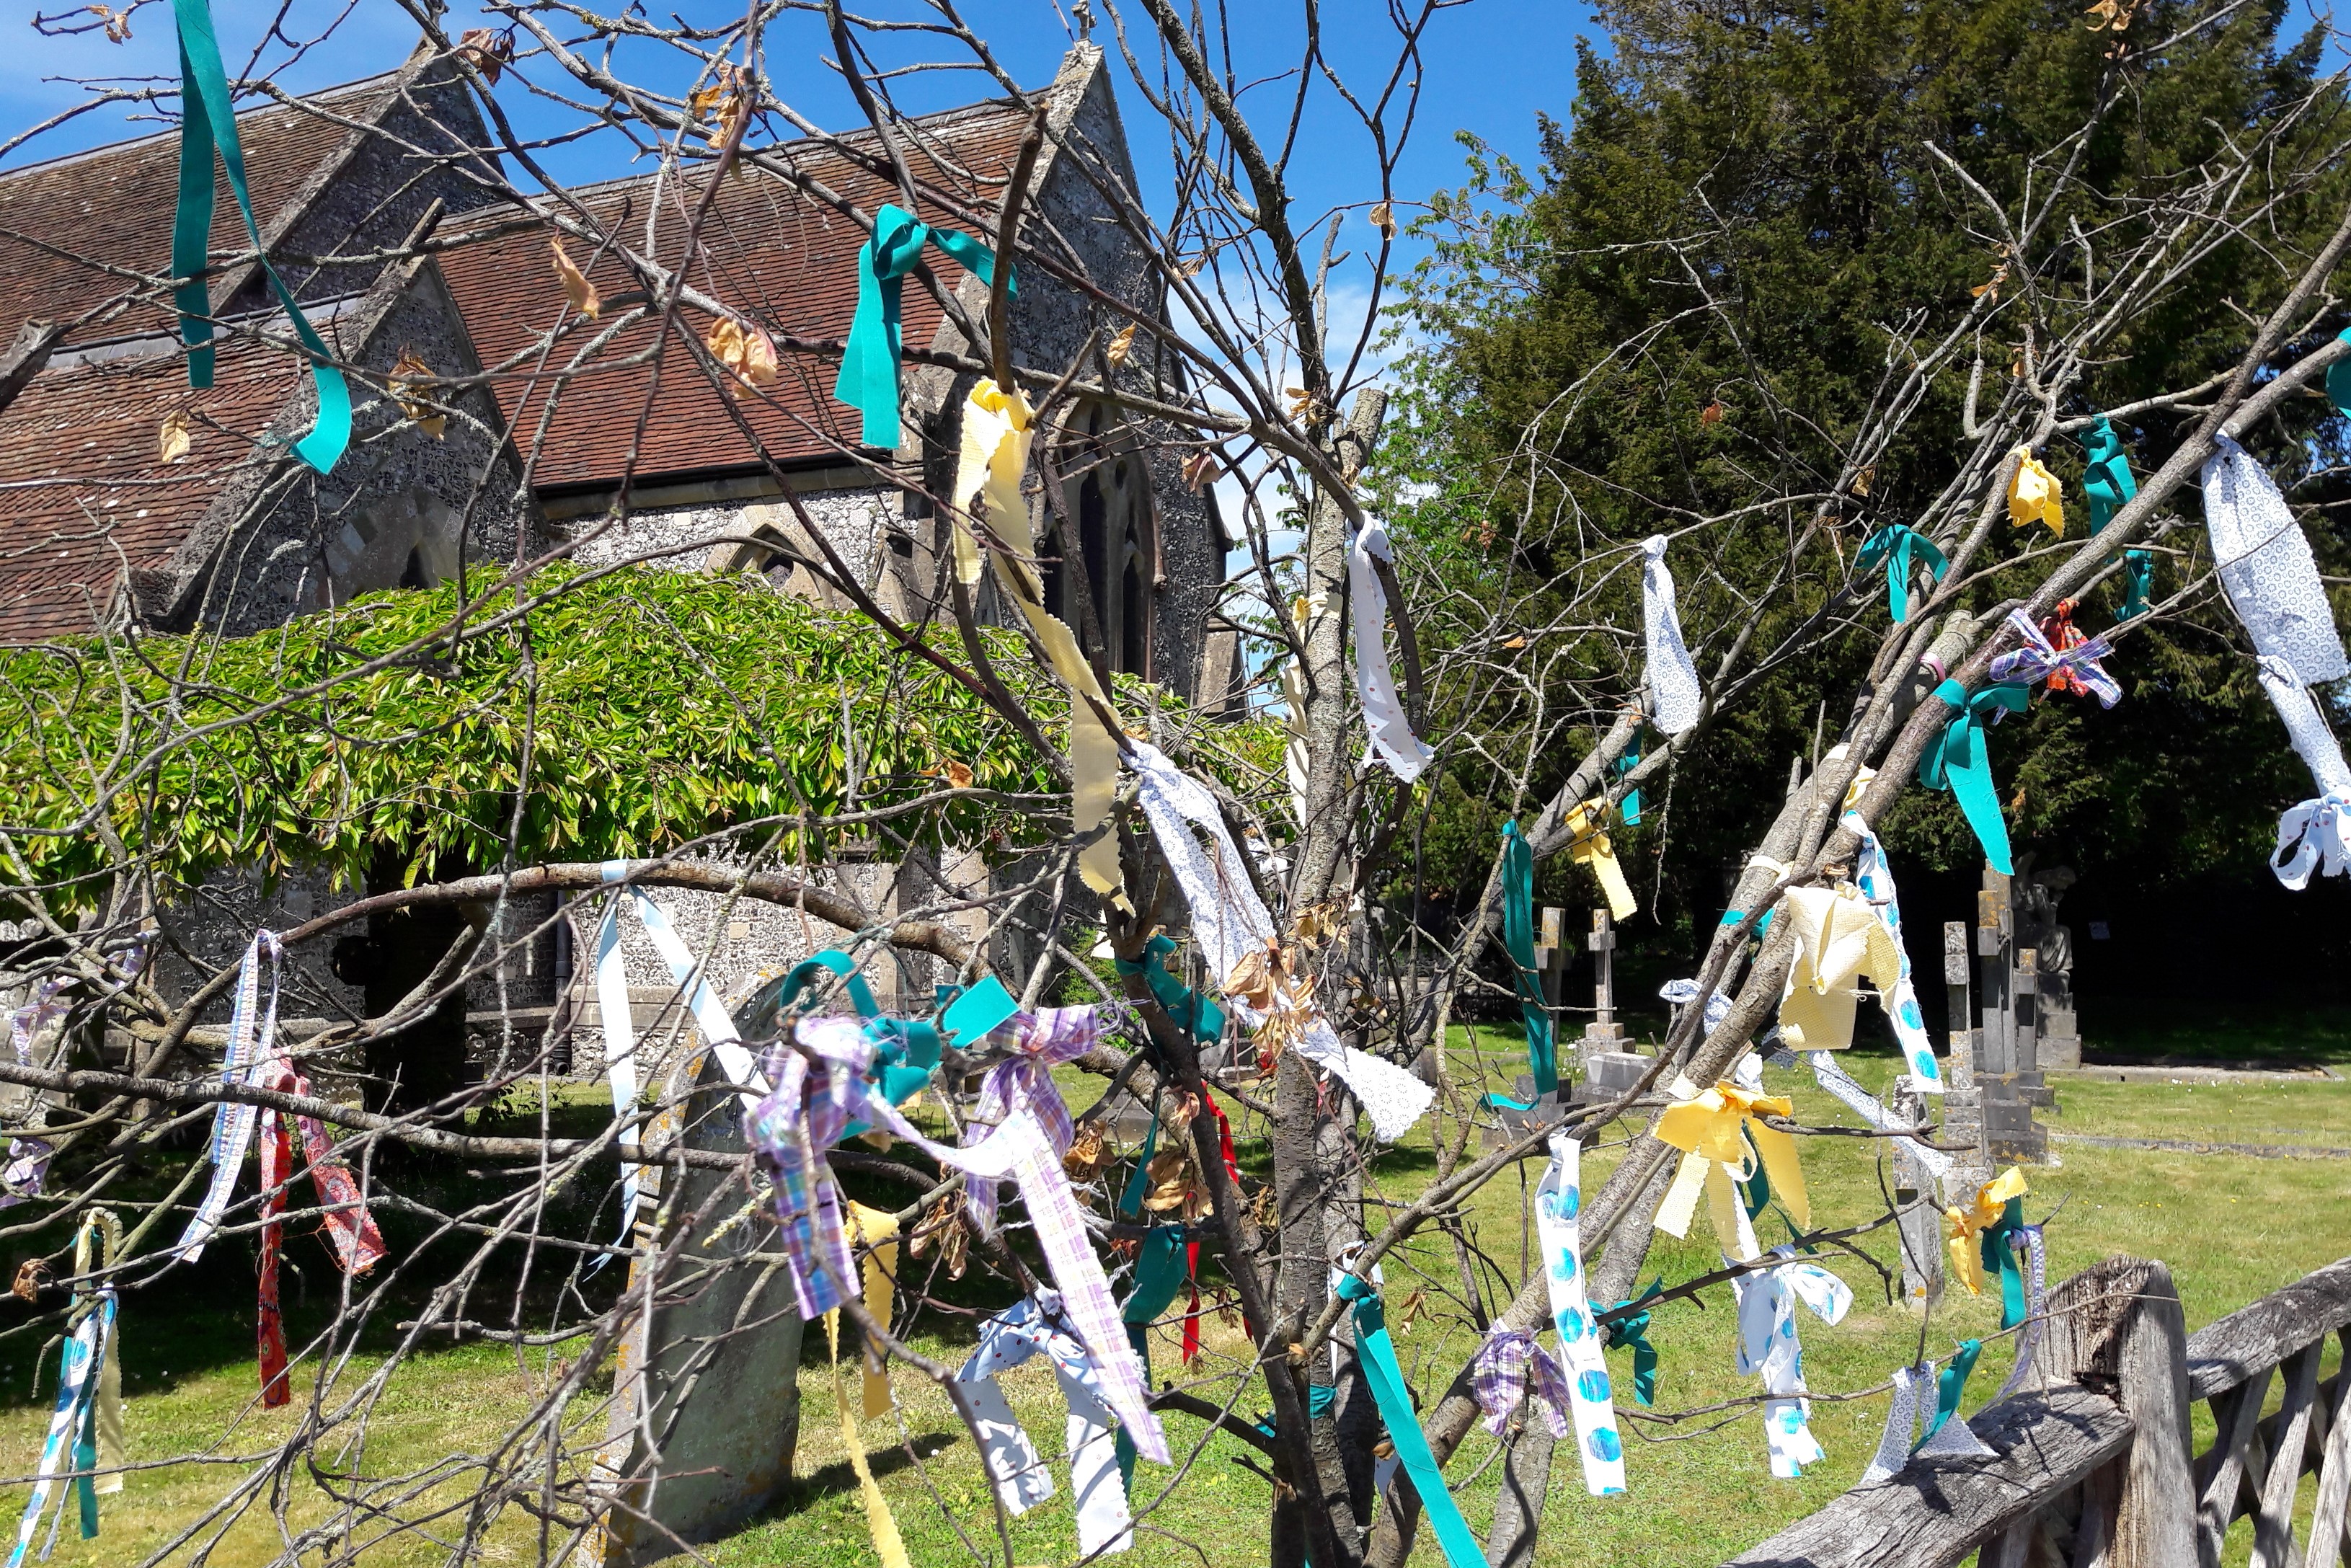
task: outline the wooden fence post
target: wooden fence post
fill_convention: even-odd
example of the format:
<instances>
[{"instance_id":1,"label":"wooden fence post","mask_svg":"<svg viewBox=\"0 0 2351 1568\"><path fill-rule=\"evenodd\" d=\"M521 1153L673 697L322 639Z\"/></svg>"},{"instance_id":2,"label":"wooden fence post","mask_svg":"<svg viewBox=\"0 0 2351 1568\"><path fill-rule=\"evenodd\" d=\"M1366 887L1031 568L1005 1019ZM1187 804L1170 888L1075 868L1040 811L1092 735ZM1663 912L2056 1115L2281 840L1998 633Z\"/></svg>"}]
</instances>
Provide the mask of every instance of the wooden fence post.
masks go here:
<instances>
[{"instance_id":1,"label":"wooden fence post","mask_svg":"<svg viewBox=\"0 0 2351 1568\"><path fill-rule=\"evenodd\" d=\"M2043 1368L2048 1379L2111 1389L2136 1427L2135 1439L2108 1467L2114 1473L2087 1489L2082 1529L2106 1539L2105 1568L2186 1568L2199 1560L2183 1311L2168 1269L2164 1263L2116 1256L2061 1283L2050 1293ZM2111 1522L2094 1514L2104 1503L2115 1509Z\"/></svg>"}]
</instances>

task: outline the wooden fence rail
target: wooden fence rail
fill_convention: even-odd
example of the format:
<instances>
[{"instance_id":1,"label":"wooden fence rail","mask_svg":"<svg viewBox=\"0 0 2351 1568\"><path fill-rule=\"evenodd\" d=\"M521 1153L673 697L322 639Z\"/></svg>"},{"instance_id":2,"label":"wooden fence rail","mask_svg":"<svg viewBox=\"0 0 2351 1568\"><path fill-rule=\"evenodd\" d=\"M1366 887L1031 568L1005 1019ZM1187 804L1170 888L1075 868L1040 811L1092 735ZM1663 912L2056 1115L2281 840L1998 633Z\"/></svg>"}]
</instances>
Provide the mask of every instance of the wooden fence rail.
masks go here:
<instances>
[{"instance_id":1,"label":"wooden fence rail","mask_svg":"<svg viewBox=\"0 0 2351 1568\"><path fill-rule=\"evenodd\" d=\"M2351 1360L2351 1259L2328 1267L2189 1336L2168 1270L2162 1263L2114 1257L2052 1290L2041 1364L2046 1385L1989 1406L1969 1424L1999 1458L1916 1459L1888 1481L1851 1491L1730 1563L1729 1568L1947 1568L1977 1552L1980 1568L2219 1568L2231 1529L2244 1521L2253 1568L2336 1568L2343 1556L2351 1490L2351 1375L2319 1376L2327 1337L2335 1336ZM2189 1412L2197 1400L2210 1406L2217 1435L2207 1452L2194 1453ZM2301 1478L2314 1470L2318 1478L2307 1530L2297 1538L2295 1517ZM2273 1385L2283 1387L2278 1408L2263 1415Z\"/></svg>"}]
</instances>

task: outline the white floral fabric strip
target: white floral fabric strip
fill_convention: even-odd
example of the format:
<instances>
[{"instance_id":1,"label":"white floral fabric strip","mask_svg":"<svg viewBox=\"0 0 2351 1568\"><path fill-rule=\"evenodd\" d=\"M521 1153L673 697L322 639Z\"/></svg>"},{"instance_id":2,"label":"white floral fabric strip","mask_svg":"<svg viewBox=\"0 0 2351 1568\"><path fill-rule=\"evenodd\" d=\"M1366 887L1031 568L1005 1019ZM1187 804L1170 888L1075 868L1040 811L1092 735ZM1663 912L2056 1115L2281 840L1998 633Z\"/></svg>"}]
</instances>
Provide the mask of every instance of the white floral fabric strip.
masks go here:
<instances>
[{"instance_id":1,"label":"white floral fabric strip","mask_svg":"<svg viewBox=\"0 0 2351 1568\"><path fill-rule=\"evenodd\" d=\"M1678 623L1676 583L1664 558L1669 540L1659 534L1644 540L1643 596L1646 653L1646 674L1657 728L1670 737L1684 732L1697 725L1703 706L1702 687Z\"/></svg>"},{"instance_id":2,"label":"white floral fabric strip","mask_svg":"<svg viewBox=\"0 0 2351 1568\"><path fill-rule=\"evenodd\" d=\"M2312 551L2292 511L2268 472L2233 440L2220 434L2200 475L2209 538L2224 591L2259 653L2282 658L2305 685L2342 678L2351 671Z\"/></svg>"},{"instance_id":3,"label":"white floral fabric strip","mask_svg":"<svg viewBox=\"0 0 2351 1568\"><path fill-rule=\"evenodd\" d=\"M1412 730L1392 674L1385 632L1388 605L1373 560L1393 561L1393 549L1384 525L1376 520L1367 520L1350 546L1349 569L1356 688L1374 750L1403 783L1416 781L1435 754Z\"/></svg>"}]
</instances>

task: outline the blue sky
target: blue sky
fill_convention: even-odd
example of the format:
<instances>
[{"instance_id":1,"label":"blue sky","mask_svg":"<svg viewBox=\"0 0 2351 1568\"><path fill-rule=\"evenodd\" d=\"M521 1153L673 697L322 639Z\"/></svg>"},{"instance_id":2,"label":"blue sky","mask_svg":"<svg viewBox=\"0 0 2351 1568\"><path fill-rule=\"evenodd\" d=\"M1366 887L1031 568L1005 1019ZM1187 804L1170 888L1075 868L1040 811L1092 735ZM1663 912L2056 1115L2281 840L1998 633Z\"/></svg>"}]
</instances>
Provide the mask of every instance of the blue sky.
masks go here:
<instances>
[{"instance_id":1,"label":"blue sky","mask_svg":"<svg viewBox=\"0 0 2351 1568\"><path fill-rule=\"evenodd\" d=\"M1465 128L1522 159L1532 152L1538 111L1564 115L1572 99L1574 36L1598 33L1583 7L1530 0L1473 0L1440 14L1426 37L1423 108L1400 170L1399 194L1413 198L1460 178L1461 160L1452 134ZM0 83L0 126L12 136L84 97L74 78L136 86L176 83L170 9L152 2L135 12L131 42L115 46L95 32L64 39L19 31L20 63ZM261 57L284 88L299 91L372 74L398 63L416 37L413 22L392 0L353 0L329 43L297 57L280 43ZM1300 214L1371 197L1368 139L1343 122L1329 89L1319 87L1290 176ZM1035 85L1050 79L1071 34L1055 0L971 0L964 14L1014 75ZM837 74L822 63L831 48L813 17L789 16L768 35L768 66L779 92L812 120L833 128L861 123ZM1280 122L1291 84L1279 77L1296 58L1295 5L1266 4L1231 7L1240 74L1268 78L1248 99L1253 116ZM1326 7L1325 47L1343 73L1370 86L1393 50L1393 35L1374 0L1342 0ZM0 159L0 170L162 128L152 109L108 105ZM215 26L232 74L243 68L278 7L263 0L215 0ZM915 77L896 86L902 103L916 110L950 106L994 91L976 71ZM627 149L608 136L549 153L551 171L578 181L625 173ZM1121 79L1121 95L1146 183L1167 164L1130 82ZM346 6L323 0L291 0L286 31L297 38L323 30ZM525 128L542 131L562 121L517 95L502 94ZM685 5L678 14L707 26L741 15L737 6ZM867 13L913 15L912 0L883 0ZM646 56L644 68L674 73L675 64ZM462 2L453 9L452 32L465 26ZM1096 37L1112 43L1106 21Z\"/></svg>"}]
</instances>

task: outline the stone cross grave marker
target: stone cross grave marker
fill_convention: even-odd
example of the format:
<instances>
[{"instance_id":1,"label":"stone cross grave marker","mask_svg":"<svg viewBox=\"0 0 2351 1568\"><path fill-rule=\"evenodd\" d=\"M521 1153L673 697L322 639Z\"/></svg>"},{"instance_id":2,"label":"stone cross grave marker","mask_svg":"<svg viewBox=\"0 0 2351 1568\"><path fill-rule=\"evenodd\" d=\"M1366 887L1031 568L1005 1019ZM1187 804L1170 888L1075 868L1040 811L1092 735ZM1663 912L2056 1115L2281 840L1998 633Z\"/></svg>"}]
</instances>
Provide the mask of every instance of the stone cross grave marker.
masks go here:
<instances>
[{"instance_id":1,"label":"stone cross grave marker","mask_svg":"<svg viewBox=\"0 0 2351 1568\"><path fill-rule=\"evenodd\" d=\"M1582 1070L1575 1097L1583 1102L1615 1099L1636 1083L1648 1066L1647 1059L1630 1049L1631 1041L1616 1019L1614 986L1614 954L1619 942L1609 909L1594 908L1587 945L1594 958L1594 1021L1587 1025L1578 1050Z\"/></svg>"}]
</instances>

